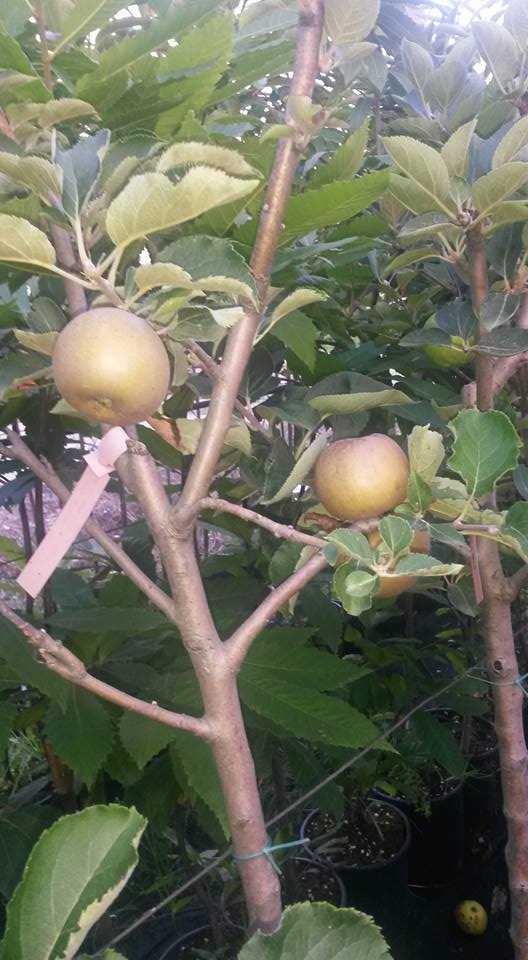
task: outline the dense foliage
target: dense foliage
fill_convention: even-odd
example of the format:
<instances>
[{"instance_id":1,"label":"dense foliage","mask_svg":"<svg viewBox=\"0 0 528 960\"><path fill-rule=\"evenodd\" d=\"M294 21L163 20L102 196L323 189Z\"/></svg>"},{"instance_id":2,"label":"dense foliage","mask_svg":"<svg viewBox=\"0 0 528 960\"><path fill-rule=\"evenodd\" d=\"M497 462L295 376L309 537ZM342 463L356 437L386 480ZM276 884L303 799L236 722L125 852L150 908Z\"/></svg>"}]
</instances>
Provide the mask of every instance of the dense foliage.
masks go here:
<instances>
[{"instance_id":1,"label":"dense foliage","mask_svg":"<svg viewBox=\"0 0 528 960\"><path fill-rule=\"evenodd\" d=\"M258 331L215 471L211 499L202 506L194 539L214 625L226 642L266 597L320 549L308 536L322 538L327 563L259 632L238 674L238 689L267 821L351 758L349 770L317 792L316 805L335 817L377 788L427 808L431 772L460 779L469 767L463 743L424 706L390 739L384 732L440 689L439 705L465 719L491 715L490 683L484 674L482 599L476 540L498 545L512 602L523 585L528 554L528 470L524 462L527 406L522 353L528 350L528 77L528 21L523 0L512 0L502 18L455 25L449 13L390 0L328 0L315 94L289 96L298 4L263 0L250 4L156 0L139 8L92 0L28 3L13 1L0 6L0 427L3 439L0 507L19 512L26 543L0 538L7 573L22 567L46 527L41 481L17 452L17 435L72 488L101 429L58 395L50 367L54 344L83 296L91 306L122 307L149 321L171 356L171 390L159 410L136 427L175 502L204 433L228 334L249 310L260 311ZM94 953L224 847L232 834L215 759L206 741L101 699L48 669L6 618L0 634L1 849L5 860L0 892L9 907L4 960L27 959L21 931L30 871L17 889L29 851L42 875L53 844L67 844L82 864L90 816L101 818L101 858L110 857L115 875L64 881L76 903L48 957L58 957L88 903L116 896L133 868L134 850L147 819L139 866L111 916L96 924L84 948ZM91 531L71 549L34 605L7 574L0 586L11 606L62 643L98 678L148 703L200 717L203 699L189 648L174 624L104 552ZM391 436L409 457L407 497L378 524L351 527L330 517L315 495L312 470L329 441L375 434ZM277 145L287 138L300 154L296 177L285 211L266 301L250 262ZM121 497L119 540L127 556L158 588L168 589L164 559L130 488L114 477L108 488ZM211 921L221 901L224 920L213 920L216 957L243 943L241 927L225 938L229 901L241 906L236 866L229 859L198 888L196 898ZM265 953L258 939L243 947L240 958L290 957L281 941L313 926L314 949L320 929L295 906ZM387 951L366 920L350 915L335 922L336 951L351 924L375 957ZM297 837L303 802L271 832L276 843ZM497 401L476 406L475 372ZM255 509L272 524L250 523L239 508ZM377 596L392 577L407 589ZM427 536L427 548L413 552L417 531ZM511 690L522 670L508 664ZM474 263L484 250L479 288ZM285 536L287 526L306 539Z\"/></svg>"}]
</instances>

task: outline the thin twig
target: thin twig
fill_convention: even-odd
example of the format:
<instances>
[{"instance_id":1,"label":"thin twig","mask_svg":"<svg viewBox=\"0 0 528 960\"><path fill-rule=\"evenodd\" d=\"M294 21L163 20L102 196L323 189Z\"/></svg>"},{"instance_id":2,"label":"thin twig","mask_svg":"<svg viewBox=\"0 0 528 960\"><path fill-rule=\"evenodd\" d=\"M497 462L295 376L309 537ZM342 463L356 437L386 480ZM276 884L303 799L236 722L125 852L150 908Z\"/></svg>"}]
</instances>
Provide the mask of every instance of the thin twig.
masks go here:
<instances>
[{"instance_id":1,"label":"thin twig","mask_svg":"<svg viewBox=\"0 0 528 960\"><path fill-rule=\"evenodd\" d=\"M195 355L203 369L213 380L217 381L221 374L221 366L198 344L192 340L187 342L190 351ZM261 433L267 442L271 443L273 439L272 431L267 427L257 418L249 404L246 405L236 398L234 406L241 414L251 428Z\"/></svg>"},{"instance_id":2,"label":"thin twig","mask_svg":"<svg viewBox=\"0 0 528 960\"><path fill-rule=\"evenodd\" d=\"M322 549L328 546L328 542L322 538L305 533L287 525L279 523L248 508L217 497L211 496L202 499L199 503L199 510L205 510L209 509L218 512L228 513L268 530L275 537Z\"/></svg>"},{"instance_id":3,"label":"thin twig","mask_svg":"<svg viewBox=\"0 0 528 960\"><path fill-rule=\"evenodd\" d=\"M294 596L321 571L327 566L328 562L324 554L319 552L298 570L275 588L224 644L224 648L232 669L236 670L240 668L253 641L284 604Z\"/></svg>"},{"instance_id":4,"label":"thin twig","mask_svg":"<svg viewBox=\"0 0 528 960\"><path fill-rule=\"evenodd\" d=\"M179 714L161 707L155 701L149 702L141 700L115 688L89 674L84 663L62 644L50 636L45 629L40 629L22 620L4 601L0 600L0 614L12 623L23 635L29 643L38 653L40 659L46 667L69 682L86 690L124 709L141 715L172 728L186 730L205 740L212 740L214 735L212 726L205 717L197 718L184 714Z\"/></svg>"}]
</instances>

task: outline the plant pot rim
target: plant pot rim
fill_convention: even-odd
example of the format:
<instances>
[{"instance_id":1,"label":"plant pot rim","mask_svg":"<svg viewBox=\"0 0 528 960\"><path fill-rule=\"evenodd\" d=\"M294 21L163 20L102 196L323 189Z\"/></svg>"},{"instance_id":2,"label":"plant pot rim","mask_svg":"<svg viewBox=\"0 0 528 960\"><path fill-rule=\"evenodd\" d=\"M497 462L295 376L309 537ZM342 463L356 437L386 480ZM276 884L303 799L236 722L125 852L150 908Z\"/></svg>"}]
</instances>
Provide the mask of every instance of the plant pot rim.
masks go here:
<instances>
[{"instance_id":1,"label":"plant pot rim","mask_svg":"<svg viewBox=\"0 0 528 960\"><path fill-rule=\"evenodd\" d=\"M346 862L321 861L314 852L312 856L313 861L321 863L328 863L338 872L362 872L366 873L380 871L402 859L407 854L411 840L411 832L410 823L406 813L388 799L375 798L373 802L390 808L397 813L403 823L405 831L405 838L401 847L387 860L373 864L350 864ZM317 807L309 812L301 826L300 835L301 839L305 839L306 826L315 815L320 812ZM334 831L321 836L331 836ZM335 829L339 829L340 820Z\"/></svg>"},{"instance_id":2,"label":"plant pot rim","mask_svg":"<svg viewBox=\"0 0 528 960\"><path fill-rule=\"evenodd\" d=\"M428 799L431 804L449 800L458 793L462 791L466 781L467 777L465 776L460 778L448 777L444 782L453 784L448 792L440 796L431 797L429 794ZM404 804L410 809L415 809L414 802L403 796L396 796L392 797L376 787L371 792L373 797L381 802L385 802L396 807L399 803Z\"/></svg>"}]
</instances>

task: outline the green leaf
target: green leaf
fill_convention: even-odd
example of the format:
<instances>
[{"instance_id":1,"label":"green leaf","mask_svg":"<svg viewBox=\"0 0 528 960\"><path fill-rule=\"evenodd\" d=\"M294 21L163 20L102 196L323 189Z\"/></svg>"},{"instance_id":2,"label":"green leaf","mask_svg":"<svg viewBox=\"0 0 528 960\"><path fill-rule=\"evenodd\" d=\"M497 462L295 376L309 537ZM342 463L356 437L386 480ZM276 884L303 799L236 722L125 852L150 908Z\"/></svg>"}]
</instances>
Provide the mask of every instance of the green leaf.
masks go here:
<instances>
[{"instance_id":1,"label":"green leaf","mask_svg":"<svg viewBox=\"0 0 528 960\"><path fill-rule=\"evenodd\" d=\"M520 298L514 295L499 293L490 293L486 297L480 307L479 312L480 323L486 330L491 331L510 322L517 312L520 305ZM507 331L501 331L502 336Z\"/></svg>"},{"instance_id":2,"label":"green leaf","mask_svg":"<svg viewBox=\"0 0 528 960\"><path fill-rule=\"evenodd\" d=\"M505 10L504 23L513 36L516 37L521 45L528 43L528 11L526 7L525 0L510 0Z\"/></svg>"},{"instance_id":3,"label":"green leaf","mask_svg":"<svg viewBox=\"0 0 528 960\"><path fill-rule=\"evenodd\" d=\"M46 297L38 297L32 301L30 312L27 319L28 324L32 330L38 333L47 333L61 330L66 323L66 317L58 305L53 301Z\"/></svg>"},{"instance_id":4,"label":"green leaf","mask_svg":"<svg viewBox=\"0 0 528 960\"><path fill-rule=\"evenodd\" d=\"M436 150L412 138L403 136L383 138L383 144L389 155L397 167L410 181L413 186L417 187L420 193L429 200L429 209L439 208L451 215L451 203L449 199L450 187L449 171L443 158Z\"/></svg>"},{"instance_id":5,"label":"green leaf","mask_svg":"<svg viewBox=\"0 0 528 960\"><path fill-rule=\"evenodd\" d=\"M413 537L413 531L409 523L401 517L391 516L381 518L378 527L379 532L383 541L391 554L395 556L410 547Z\"/></svg>"},{"instance_id":6,"label":"green leaf","mask_svg":"<svg viewBox=\"0 0 528 960\"><path fill-rule=\"evenodd\" d=\"M320 454L328 442L325 436L319 436L304 450L286 479L272 497L261 499L261 503L268 504L275 503L290 495L295 488L304 481L306 477L312 469Z\"/></svg>"},{"instance_id":7,"label":"green leaf","mask_svg":"<svg viewBox=\"0 0 528 960\"><path fill-rule=\"evenodd\" d=\"M492 491L497 480L517 465L521 441L515 429L506 415L498 411L482 412L475 410L467 410L461 412L448 424L455 436L452 455L449 461L450 468L460 475L466 484L472 497L480 497Z\"/></svg>"},{"instance_id":8,"label":"green leaf","mask_svg":"<svg viewBox=\"0 0 528 960\"><path fill-rule=\"evenodd\" d=\"M520 329L507 329L499 328L480 338L478 344L472 349L476 353L489 356L502 357L514 356L523 352L528 351L528 330Z\"/></svg>"},{"instance_id":9,"label":"green leaf","mask_svg":"<svg viewBox=\"0 0 528 960\"><path fill-rule=\"evenodd\" d=\"M445 457L445 452L441 434L431 430L426 426L415 425L408 439L408 451L411 470L417 473L429 485L435 477Z\"/></svg>"},{"instance_id":10,"label":"green leaf","mask_svg":"<svg viewBox=\"0 0 528 960\"><path fill-rule=\"evenodd\" d=\"M410 402L410 398L401 391L393 389L382 389L367 392L319 396L309 399L309 405L323 415L355 413L380 407L401 404Z\"/></svg>"},{"instance_id":11,"label":"green leaf","mask_svg":"<svg viewBox=\"0 0 528 960\"><path fill-rule=\"evenodd\" d=\"M159 257L159 262L174 262L187 272L201 286L202 279L210 280L224 277L237 280L250 288L253 300L256 291L254 279L245 260L234 248L231 241L227 239L199 235L182 238L171 243L162 250Z\"/></svg>"},{"instance_id":12,"label":"green leaf","mask_svg":"<svg viewBox=\"0 0 528 960\"><path fill-rule=\"evenodd\" d=\"M152 51L166 45L170 39L179 38L186 28L196 23L217 4L212 0L194 0L192 6L185 4L172 5L165 14L152 21L150 25L119 42L112 45L102 54L98 68L82 78L77 87L78 93L93 101L104 100L109 94L120 75L131 68Z\"/></svg>"},{"instance_id":13,"label":"green leaf","mask_svg":"<svg viewBox=\"0 0 528 960\"><path fill-rule=\"evenodd\" d=\"M212 752L209 744L187 732L174 730L170 750L171 756L175 755L183 767L190 787L212 812L218 821L226 839L230 837L229 823L220 781Z\"/></svg>"},{"instance_id":14,"label":"green leaf","mask_svg":"<svg viewBox=\"0 0 528 960\"><path fill-rule=\"evenodd\" d=\"M425 260L438 258L439 254L438 250L431 246L417 248L406 251L392 259L384 271L384 276L389 276L399 270L406 267Z\"/></svg>"},{"instance_id":15,"label":"green leaf","mask_svg":"<svg viewBox=\"0 0 528 960\"><path fill-rule=\"evenodd\" d=\"M17 329L15 328L13 332L20 343L29 349L50 357L52 356L54 345L58 335L57 332L41 333L33 333L32 331Z\"/></svg>"},{"instance_id":16,"label":"green leaf","mask_svg":"<svg viewBox=\"0 0 528 960\"><path fill-rule=\"evenodd\" d=\"M310 188L337 181L342 181L353 177L362 166L369 135L370 122L368 117L359 128L352 133L324 164L318 165L309 181Z\"/></svg>"},{"instance_id":17,"label":"green leaf","mask_svg":"<svg viewBox=\"0 0 528 960\"><path fill-rule=\"evenodd\" d=\"M112 606L107 607L99 606L90 608L61 610L55 613L50 617L49 621L52 627L58 627L71 631L80 631L94 633L115 632L123 632L135 635L167 625L167 619L158 611L140 607L135 608L131 607L123 608Z\"/></svg>"},{"instance_id":18,"label":"green leaf","mask_svg":"<svg viewBox=\"0 0 528 960\"><path fill-rule=\"evenodd\" d=\"M319 334L319 329L310 317L299 312L289 314L263 331L262 337L271 330L273 336L278 339L301 360L310 371L314 369L316 358L316 345Z\"/></svg>"},{"instance_id":19,"label":"green leaf","mask_svg":"<svg viewBox=\"0 0 528 960\"><path fill-rule=\"evenodd\" d=\"M470 153L470 146L473 135L475 131L477 120L473 119L458 128L450 137L441 149L441 155L445 162L450 176L456 178L466 178Z\"/></svg>"},{"instance_id":20,"label":"green leaf","mask_svg":"<svg viewBox=\"0 0 528 960\"><path fill-rule=\"evenodd\" d=\"M108 147L110 135L108 130L102 129L92 136L87 136L80 139L71 148L64 150L57 144L54 157L63 174L63 184L62 199L64 211L74 221L90 197L97 184L101 169L102 161Z\"/></svg>"},{"instance_id":21,"label":"green leaf","mask_svg":"<svg viewBox=\"0 0 528 960\"><path fill-rule=\"evenodd\" d=\"M31 103L17 104L7 108L7 113L15 129L21 124L30 121L36 121L37 125L45 129L67 121L96 115L96 111L91 104L77 98L63 98L59 100L51 100L45 103Z\"/></svg>"},{"instance_id":22,"label":"green leaf","mask_svg":"<svg viewBox=\"0 0 528 960\"><path fill-rule=\"evenodd\" d=\"M399 236L402 243L431 240L454 240L461 235L461 228L454 225L446 214L437 212L429 212L412 218L406 221L399 230Z\"/></svg>"},{"instance_id":23,"label":"green leaf","mask_svg":"<svg viewBox=\"0 0 528 960\"><path fill-rule=\"evenodd\" d=\"M21 808L15 808L4 805L0 813L0 856L3 867L0 877L0 892L5 900L9 899L20 880L27 860L34 846L45 828L49 827L59 813L52 809L51 805L39 806L32 804Z\"/></svg>"},{"instance_id":24,"label":"green leaf","mask_svg":"<svg viewBox=\"0 0 528 960\"><path fill-rule=\"evenodd\" d=\"M371 32L375 25L379 14L380 6L379 0L325 0L325 24L327 32L335 44L342 45L352 44L362 40Z\"/></svg>"},{"instance_id":25,"label":"green leaf","mask_svg":"<svg viewBox=\"0 0 528 960\"><path fill-rule=\"evenodd\" d=\"M312 303L326 301L328 294L313 288L303 288L301 287L285 297L273 310L270 320L269 326L265 332L278 321L289 314L299 309Z\"/></svg>"},{"instance_id":26,"label":"green leaf","mask_svg":"<svg viewBox=\"0 0 528 960\"><path fill-rule=\"evenodd\" d=\"M317 692L310 688L305 688L277 679L270 689L267 677L253 673L250 678L247 674L240 678L240 695L245 704L257 713L272 720L275 724L303 739L318 742L350 747L359 747L371 742L379 735L379 731L365 716L343 701Z\"/></svg>"},{"instance_id":27,"label":"green leaf","mask_svg":"<svg viewBox=\"0 0 528 960\"><path fill-rule=\"evenodd\" d=\"M479 51L501 88L516 76L519 64L519 50L513 36L504 26L492 21L477 21L472 24L472 30Z\"/></svg>"},{"instance_id":28,"label":"green leaf","mask_svg":"<svg viewBox=\"0 0 528 960\"><path fill-rule=\"evenodd\" d=\"M53 54L54 59L62 49L72 43L78 36L85 36L92 31L106 24L114 14L118 12L123 6L122 0L76 0L62 24L61 37L54 47Z\"/></svg>"},{"instance_id":29,"label":"green leaf","mask_svg":"<svg viewBox=\"0 0 528 960\"><path fill-rule=\"evenodd\" d=\"M356 599L371 598L374 594L378 585L378 579L377 575L361 570L355 570L348 573L344 582L345 591L349 598Z\"/></svg>"},{"instance_id":30,"label":"green leaf","mask_svg":"<svg viewBox=\"0 0 528 960\"><path fill-rule=\"evenodd\" d=\"M24 684L34 687L46 696L66 704L69 693L69 683L37 661L36 652L30 646L21 632L14 627L9 621L0 616L0 658Z\"/></svg>"},{"instance_id":31,"label":"green leaf","mask_svg":"<svg viewBox=\"0 0 528 960\"><path fill-rule=\"evenodd\" d=\"M492 168L495 169L500 167L509 162L524 161L528 160L528 116L524 116L511 127L501 139L494 153L492 163Z\"/></svg>"},{"instance_id":32,"label":"green leaf","mask_svg":"<svg viewBox=\"0 0 528 960\"><path fill-rule=\"evenodd\" d=\"M119 734L121 741L127 752L141 770L150 760L168 746L174 738L175 730L163 724L141 715L127 710L122 716L119 725Z\"/></svg>"},{"instance_id":33,"label":"green leaf","mask_svg":"<svg viewBox=\"0 0 528 960\"><path fill-rule=\"evenodd\" d=\"M288 641L287 630L273 629L263 631L252 646L241 671L241 676L254 677L261 677L269 682L271 688L277 680L322 692L336 690L363 677L371 672L369 668L351 660L343 659L312 646Z\"/></svg>"},{"instance_id":34,"label":"green leaf","mask_svg":"<svg viewBox=\"0 0 528 960\"><path fill-rule=\"evenodd\" d=\"M194 218L216 206L246 197L260 184L258 180L243 180L229 176L220 170L201 166L197 166L188 171L176 185L161 173L149 173L135 176L110 205L106 219L106 228L112 240L117 244L125 246L154 232L168 229Z\"/></svg>"},{"instance_id":35,"label":"green leaf","mask_svg":"<svg viewBox=\"0 0 528 960\"><path fill-rule=\"evenodd\" d=\"M157 287L166 286L175 286L181 289L198 290L198 285L194 283L189 273L177 265L169 263L155 263L139 267L135 270L134 279L139 293L145 293Z\"/></svg>"},{"instance_id":36,"label":"green leaf","mask_svg":"<svg viewBox=\"0 0 528 960\"><path fill-rule=\"evenodd\" d=\"M341 909L326 903L302 903L287 908L283 914L280 929L272 936L255 933L239 954L239 960L391 960L389 949L379 928L370 917L351 908Z\"/></svg>"},{"instance_id":37,"label":"green leaf","mask_svg":"<svg viewBox=\"0 0 528 960\"><path fill-rule=\"evenodd\" d=\"M314 230L339 223L350 218L367 207L381 196L388 184L388 175L386 171L371 172L351 181L337 181L314 190L308 190L290 199L287 205L284 221L284 229L281 233L279 243L284 246L297 236L303 236Z\"/></svg>"},{"instance_id":38,"label":"green leaf","mask_svg":"<svg viewBox=\"0 0 528 960\"><path fill-rule=\"evenodd\" d=\"M0 260L29 264L48 268L55 265L55 252L53 246L43 232L24 219L2 214L0 214Z\"/></svg>"},{"instance_id":39,"label":"green leaf","mask_svg":"<svg viewBox=\"0 0 528 960\"><path fill-rule=\"evenodd\" d=\"M462 777L466 769L467 764L453 735L446 725L438 720L433 713L425 711L419 711L412 717L412 726L417 732L430 759L440 763L451 776L458 778Z\"/></svg>"},{"instance_id":40,"label":"green leaf","mask_svg":"<svg viewBox=\"0 0 528 960\"><path fill-rule=\"evenodd\" d=\"M108 711L102 702L90 693L78 687L70 687L70 695L64 708L54 704L50 708L45 723L45 734L51 743L56 754L89 786L93 785L94 780L111 750L113 738L113 727Z\"/></svg>"},{"instance_id":41,"label":"green leaf","mask_svg":"<svg viewBox=\"0 0 528 960\"><path fill-rule=\"evenodd\" d=\"M379 576L363 570L358 570L358 565L356 561L350 561L337 567L332 580L332 592L342 605L344 610L352 616L358 616L365 611L371 608L379 583Z\"/></svg>"},{"instance_id":42,"label":"green leaf","mask_svg":"<svg viewBox=\"0 0 528 960\"><path fill-rule=\"evenodd\" d=\"M325 779L326 771L323 763L310 747L293 738L289 738L282 746L286 754L288 768L294 781L299 789L309 790L315 783L319 783ZM317 792L317 803L320 810L330 813L339 821L343 816L344 810L344 799L342 789L336 785L335 779Z\"/></svg>"},{"instance_id":43,"label":"green leaf","mask_svg":"<svg viewBox=\"0 0 528 960\"><path fill-rule=\"evenodd\" d=\"M516 544L517 551L526 562L528 562L528 503L519 501L513 504L506 513L504 525L501 529L501 537Z\"/></svg>"},{"instance_id":44,"label":"green leaf","mask_svg":"<svg viewBox=\"0 0 528 960\"><path fill-rule=\"evenodd\" d=\"M230 175L242 177L247 176L260 176L260 172L250 165L241 154L232 149L211 144L196 142L179 142L174 144L162 153L157 163L156 169L163 173L179 166L193 166L201 164L219 169Z\"/></svg>"},{"instance_id":45,"label":"green leaf","mask_svg":"<svg viewBox=\"0 0 528 960\"><path fill-rule=\"evenodd\" d=\"M401 52L403 63L409 78L419 93L423 102L425 102L425 91L428 81L434 70L433 61L428 51L418 44L411 41L404 37L401 46Z\"/></svg>"},{"instance_id":46,"label":"green leaf","mask_svg":"<svg viewBox=\"0 0 528 960\"><path fill-rule=\"evenodd\" d=\"M17 541L8 537L0 536L0 555L9 562L20 568L21 562L25 562L25 554L23 549Z\"/></svg>"},{"instance_id":47,"label":"green leaf","mask_svg":"<svg viewBox=\"0 0 528 960\"><path fill-rule=\"evenodd\" d=\"M346 556L349 559L354 559L362 562L368 565L374 562L375 558L375 553L371 548L367 538L362 534L351 530L343 529L337 529L328 534L325 539L339 547L338 554Z\"/></svg>"},{"instance_id":48,"label":"green leaf","mask_svg":"<svg viewBox=\"0 0 528 960\"><path fill-rule=\"evenodd\" d=\"M414 330L402 337L400 341L400 346L409 347L420 347L428 345L436 345L449 346L451 343L451 336L444 331L433 326L427 326L421 329Z\"/></svg>"},{"instance_id":49,"label":"green leaf","mask_svg":"<svg viewBox=\"0 0 528 960\"><path fill-rule=\"evenodd\" d=\"M23 157L18 157L12 154L0 152L0 172L17 184L26 188L42 197L49 202L51 196L60 197L62 188L62 179L60 169L42 157L31 156Z\"/></svg>"},{"instance_id":50,"label":"green leaf","mask_svg":"<svg viewBox=\"0 0 528 960\"><path fill-rule=\"evenodd\" d=\"M480 217L488 216L500 203L513 193L520 189L528 180L528 164L520 162L511 162L492 170L474 182L471 187L473 202Z\"/></svg>"},{"instance_id":51,"label":"green leaf","mask_svg":"<svg viewBox=\"0 0 528 960\"><path fill-rule=\"evenodd\" d=\"M457 575L463 570L463 564L451 564L443 563L435 558L422 554L410 554L398 562L393 573L398 576L402 575L425 576L429 577Z\"/></svg>"},{"instance_id":52,"label":"green leaf","mask_svg":"<svg viewBox=\"0 0 528 960\"><path fill-rule=\"evenodd\" d=\"M0 702L0 765L4 758L12 728L14 720L17 714L17 705L7 702ZM1 831L1 823L0 826Z\"/></svg>"},{"instance_id":53,"label":"green leaf","mask_svg":"<svg viewBox=\"0 0 528 960\"><path fill-rule=\"evenodd\" d=\"M425 514L433 499L430 486L416 470L411 469L407 489L407 499L412 511L417 514Z\"/></svg>"},{"instance_id":54,"label":"green leaf","mask_svg":"<svg viewBox=\"0 0 528 960\"><path fill-rule=\"evenodd\" d=\"M2 945L4 957L14 960L72 960L93 925L110 906L125 885L137 863L137 846L147 823L135 810L116 805L102 806L96 805L61 819L41 836L30 855L21 881L7 907L6 931Z\"/></svg>"},{"instance_id":55,"label":"green leaf","mask_svg":"<svg viewBox=\"0 0 528 960\"><path fill-rule=\"evenodd\" d=\"M466 81L467 71L467 63L460 62L457 58L451 58L447 55L440 66L435 69L429 78L426 89L427 99L434 109L446 112L453 102L459 95Z\"/></svg>"}]
</instances>

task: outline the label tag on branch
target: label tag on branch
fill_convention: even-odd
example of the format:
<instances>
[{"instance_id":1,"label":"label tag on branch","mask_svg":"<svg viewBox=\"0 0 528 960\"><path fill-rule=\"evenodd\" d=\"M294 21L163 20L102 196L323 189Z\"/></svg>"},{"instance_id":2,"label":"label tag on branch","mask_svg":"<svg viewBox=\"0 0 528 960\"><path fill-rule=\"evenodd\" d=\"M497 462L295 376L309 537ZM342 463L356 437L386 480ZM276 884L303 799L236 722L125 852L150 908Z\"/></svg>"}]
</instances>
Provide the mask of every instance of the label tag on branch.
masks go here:
<instances>
[{"instance_id":1,"label":"label tag on branch","mask_svg":"<svg viewBox=\"0 0 528 960\"><path fill-rule=\"evenodd\" d=\"M127 448L127 433L120 427L113 427L102 439L97 449L84 457L88 465L56 520L19 576L16 582L34 599L42 589L81 530L106 487L116 460Z\"/></svg>"}]
</instances>

